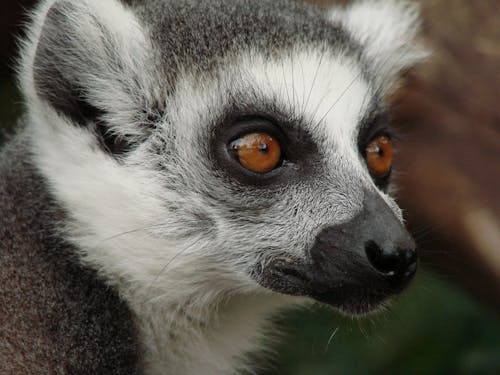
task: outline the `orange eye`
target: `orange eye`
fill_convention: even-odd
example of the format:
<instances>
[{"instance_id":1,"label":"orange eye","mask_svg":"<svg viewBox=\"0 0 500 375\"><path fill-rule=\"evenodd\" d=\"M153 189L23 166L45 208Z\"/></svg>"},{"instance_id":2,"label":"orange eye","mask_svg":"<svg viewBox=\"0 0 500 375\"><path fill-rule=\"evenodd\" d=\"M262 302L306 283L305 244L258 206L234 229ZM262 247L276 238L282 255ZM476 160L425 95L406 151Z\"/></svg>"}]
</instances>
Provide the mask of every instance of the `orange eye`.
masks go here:
<instances>
[{"instance_id":1,"label":"orange eye","mask_svg":"<svg viewBox=\"0 0 500 375\"><path fill-rule=\"evenodd\" d=\"M387 174L390 170L392 166L393 158L393 146L391 140L386 136L378 136L370 142L365 151L366 153L366 158L369 171L376 177L382 177Z\"/></svg>"},{"instance_id":2,"label":"orange eye","mask_svg":"<svg viewBox=\"0 0 500 375\"><path fill-rule=\"evenodd\" d=\"M240 164L245 168L256 173L266 173L276 168L280 162L281 158L281 148L279 142L269 134L265 133L250 133L230 143L230 148L236 155Z\"/></svg>"}]
</instances>

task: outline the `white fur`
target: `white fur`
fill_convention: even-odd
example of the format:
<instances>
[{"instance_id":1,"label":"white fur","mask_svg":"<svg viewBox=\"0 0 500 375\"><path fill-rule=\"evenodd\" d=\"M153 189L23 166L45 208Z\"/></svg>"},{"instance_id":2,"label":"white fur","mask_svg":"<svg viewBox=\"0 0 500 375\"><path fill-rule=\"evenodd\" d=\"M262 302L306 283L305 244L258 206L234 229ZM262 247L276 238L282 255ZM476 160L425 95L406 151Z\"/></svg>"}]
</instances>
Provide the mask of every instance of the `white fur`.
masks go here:
<instances>
[{"instance_id":1,"label":"white fur","mask_svg":"<svg viewBox=\"0 0 500 375\"><path fill-rule=\"evenodd\" d=\"M369 61L374 63L374 68L382 88L389 89L400 71L413 65L428 55L423 49L417 47L414 40L420 27L419 10L416 3L405 0L361 0L355 1L344 9L338 8L331 9L330 16L333 22L339 23L346 27L350 32L364 47L364 53Z\"/></svg>"},{"instance_id":2,"label":"white fur","mask_svg":"<svg viewBox=\"0 0 500 375\"><path fill-rule=\"evenodd\" d=\"M73 29L68 31L69 36L78 48L57 51L64 56L68 66L76 70L81 69L83 62L89 62L87 69L81 70L78 77L83 87L88 87L87 100L106 111L111 108L112 112L105 119L110 126L110 132L139 139L143 134L139 130L137 124L144 123L144 119L136 116L142 104L163 97L161 87L158 87L159 78L153 69L155 52L150 43L146 30L139 24L134 15L119 2L115 1L82 0L77 2L72 0L46 0L39 5L32 18L33 26L30 30L27 41L23 45L21 68L19 74L21 88L30 105L40 106L33 79L33 66L38 45L47 12L56 2L72 4L71 11L65 15L71 22ZM110 59L119 55L121 63L120 69L116 69L116 63ZM105 26L108 33L105 37L97 24ZM134 74L141 71L140 75Z\"/></svg>"}]
</instances>

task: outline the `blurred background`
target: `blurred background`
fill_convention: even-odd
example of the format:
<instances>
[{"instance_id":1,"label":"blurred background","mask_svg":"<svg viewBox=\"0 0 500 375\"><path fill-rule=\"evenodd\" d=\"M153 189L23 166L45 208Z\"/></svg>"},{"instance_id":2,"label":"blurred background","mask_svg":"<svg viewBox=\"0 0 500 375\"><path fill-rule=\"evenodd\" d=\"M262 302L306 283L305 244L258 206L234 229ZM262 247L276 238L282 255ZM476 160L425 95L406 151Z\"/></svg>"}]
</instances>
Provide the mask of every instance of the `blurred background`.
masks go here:
<instances>
[{"instance_id":1,"label":"blurred background","mask_svg":"<svg viewBox=\"0 0 500 375\"><path fill-rule=\"evenodd\" d=\"M361 320L342 317L329 309L319 307L289 313L279 321L286 335L270 359L275 370L264 370L268 363L262 363L263 374L500 374L500 0L420 0L423 17L422 40L433 54L429 60L405 74L406 85L391 98L395 115L393 121L401 136L397 161L399 188L398 199L420 248L421 266L417 279L409 291L394 301L389 310ZM16 54L16 38L21 36L26 13L36 1L30 0L2 0L0 16L0 144L5 141L19 120L23 105L13 77L14 58ZM312 1L322 6L348 1Z\"/></svg>"}]
</instances>

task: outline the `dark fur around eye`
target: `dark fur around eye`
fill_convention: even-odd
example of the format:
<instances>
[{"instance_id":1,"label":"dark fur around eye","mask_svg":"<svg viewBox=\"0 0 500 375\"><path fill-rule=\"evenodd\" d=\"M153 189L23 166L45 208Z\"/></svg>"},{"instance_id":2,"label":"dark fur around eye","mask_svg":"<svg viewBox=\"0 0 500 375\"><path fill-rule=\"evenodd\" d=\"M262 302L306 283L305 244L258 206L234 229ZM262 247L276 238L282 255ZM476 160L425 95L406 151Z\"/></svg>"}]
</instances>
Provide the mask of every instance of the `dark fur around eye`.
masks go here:
<instances>
[{"instance_id":1,"label":"dark fur around eye","mask_svg":"<svg viewBox=\"0 0 500 375\"><path fill-rule=\"evenodd\" d=\"M231 179L235 179L243 184L255 186L268 186L272 184L281 185L308 174L312 172L317 161L317 147L308 134L303 131L301 124L280 116L276 112L272 115L259 111L242 113L237 111L233 111L222 119L215 128L211 145L213 159L216 164L216 168L220 169L223 175ZM266 133L272 136L279 142L282 154L280 163L278 167L267 173L259 174L248 170L241 166L229 149L228 145L235 140L249 133Z\"/></svg>"},{"instance_id":2,"label":"dark fur around eye","mask_svg":"<svg viewBox=\"0 0 500 375\"><path fill-rule=\"evenodd\" d=\"M394 131L389 127L390 121L390 113L386 110L376 109L362 120L358 137L358 150L360 155L363 160L366 160L366 148L373 139L380 136L385 136L393 141L398 139L398 138ZM387 189L391 179L392 172L392 168L384 176L372 176L375 183L379 188L385 191Z\"/></svg>"}]
</instances>

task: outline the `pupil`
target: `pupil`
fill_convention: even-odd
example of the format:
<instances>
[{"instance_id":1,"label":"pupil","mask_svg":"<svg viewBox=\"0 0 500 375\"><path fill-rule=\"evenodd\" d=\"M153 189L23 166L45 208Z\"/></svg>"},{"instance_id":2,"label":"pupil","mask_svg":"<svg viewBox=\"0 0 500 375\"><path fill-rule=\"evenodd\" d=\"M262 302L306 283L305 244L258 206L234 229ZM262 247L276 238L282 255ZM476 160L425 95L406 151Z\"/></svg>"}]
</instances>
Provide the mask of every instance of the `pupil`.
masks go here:
<instances>
[{"instance_id":1,"label":"pupil","mask_svg":"<svg viewBox=\"0 0 500 375\"><path fill-rule=\"evenodd\" d=\"M233 151L238 151L240 147L241 142L239 141L241 140L235 140L237 141L233 141L230 145L230 149Z\"/></svg>"},{"instance_id":2,"label":"pupil","mask_svg":"<svg viewBox=\"0 0 500 375\"><path fill-rule=\"evenodd\" d=\"M268 145L266 144L259 144L258 148L261 153L263 154L267 154L269 150Z\"/></svg>"}]
</instances>

